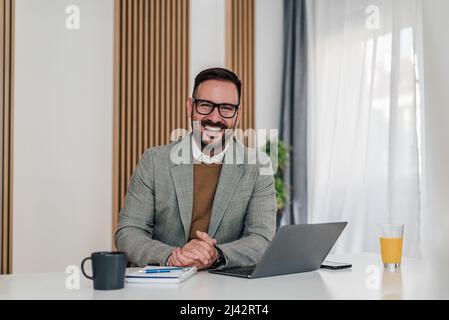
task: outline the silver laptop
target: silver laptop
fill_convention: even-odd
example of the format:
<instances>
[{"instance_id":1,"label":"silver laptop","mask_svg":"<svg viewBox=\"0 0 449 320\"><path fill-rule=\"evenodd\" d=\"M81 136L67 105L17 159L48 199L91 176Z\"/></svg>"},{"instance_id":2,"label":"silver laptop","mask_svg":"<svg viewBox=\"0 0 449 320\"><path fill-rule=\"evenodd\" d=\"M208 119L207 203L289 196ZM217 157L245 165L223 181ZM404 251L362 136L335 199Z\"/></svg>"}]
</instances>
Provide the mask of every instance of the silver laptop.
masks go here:
<instances>
[{"instance_id":1,"label":"silver laptop","mask_svg":"<svg viewBox=\"0 0 449 320\"><path fill-rule=\"evenodd\" d=\"M217 270L208 270L212 273L233 276L248 278L258 278L295 273L307 272L317 270L321 265L346 226L348 222L339 222L337 223L313 224L289 225L280 227L258 264L250 267L242 267Z\"/></svg>"}]
</instances>

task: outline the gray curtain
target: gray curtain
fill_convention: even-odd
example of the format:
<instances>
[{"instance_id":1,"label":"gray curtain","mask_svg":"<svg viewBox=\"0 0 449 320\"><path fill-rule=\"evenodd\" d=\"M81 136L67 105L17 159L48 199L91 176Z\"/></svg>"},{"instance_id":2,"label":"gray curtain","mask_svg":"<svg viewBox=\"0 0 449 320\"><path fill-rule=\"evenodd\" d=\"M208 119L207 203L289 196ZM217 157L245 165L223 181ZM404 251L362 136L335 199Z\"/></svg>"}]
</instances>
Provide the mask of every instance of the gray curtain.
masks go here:
<instances>
[{"instance_id":1,"label":"gray curtain","mask_svg":"<svg viewBox=\"0 0 449 320\"><path fill-rule=\"evenodd\" d=\"M284 49L282 99L282 111L280 129L280 138L291 147L290 154L290 164L283 173L283 177L289 189L289 195L281 221L281 225L307 223L307 95L307 44L306 21L306 0L284 0Z\"/></svg>"}]
</instances>

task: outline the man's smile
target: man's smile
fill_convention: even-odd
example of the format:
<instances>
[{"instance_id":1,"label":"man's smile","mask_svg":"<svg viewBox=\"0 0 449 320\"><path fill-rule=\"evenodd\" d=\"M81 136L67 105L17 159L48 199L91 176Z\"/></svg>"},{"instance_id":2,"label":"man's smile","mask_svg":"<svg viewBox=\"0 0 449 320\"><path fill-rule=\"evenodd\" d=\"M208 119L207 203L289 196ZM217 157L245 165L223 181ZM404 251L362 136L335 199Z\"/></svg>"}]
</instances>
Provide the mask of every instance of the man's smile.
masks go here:
<instances>
[{"instance_id":1,"label":"man's smile","mask_svg":"<svg viewBox=\"0 0 449 320\"><path fill-rule=\"evenodd\" d=\"M213 124L208 121L202 121L201 124L201 130L202 138L203 142L204 140L208 141L220 139L223 137L226 126L221 124Z\"/></svg>"}]
</instances>

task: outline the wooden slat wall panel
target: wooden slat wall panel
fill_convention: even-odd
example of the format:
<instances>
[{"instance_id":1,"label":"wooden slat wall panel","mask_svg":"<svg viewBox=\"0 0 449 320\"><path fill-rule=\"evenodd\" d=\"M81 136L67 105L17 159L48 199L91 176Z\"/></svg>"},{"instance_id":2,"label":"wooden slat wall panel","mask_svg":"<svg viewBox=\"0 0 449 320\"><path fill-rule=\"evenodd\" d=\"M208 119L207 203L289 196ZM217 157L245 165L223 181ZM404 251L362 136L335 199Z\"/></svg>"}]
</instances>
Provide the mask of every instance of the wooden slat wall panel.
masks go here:
<instances>
[{"instance_id":1,"label":"wooden slat wall panel","mask_svg":"<svg viewBox=\"0 0 449 320\"><path fill-rule=\"evenodd\" d=\"M2 151L1 164L1 178L2 182L0 187L1 191L1 227L0 231L1 257L0 274L8 274L12 273L12 187L13 142L13 87L14 43L14 0L0 0L0 57L1 61L0 66L0 98L2 111L0 117L1 139L0 146Z\"/></svg>"},{"instance_id":2,"label":"wooden slat wall panel","mask_svg":"<svg viewBox=\"0 0 449 320\"><path fill-rule=\"evenodd\" d=\"M255 128L255 61L255 0L226 0L226 66L237 74L242 81L242 96L241 103L243 108L243 112L239 127L243 131Z\"/></svg>"},{"instance_id":3,"label":"wooden slat wall panel","mask_svg":"<svg viewBox=\"0 0 449 320\"><path fill-rule=\"evenodd\" d=\"M181 128L188 129L188 119L185 109L185 102L188 96L189 80L189 32L190 0L115 0L115 21L114 114L113 217L113 233L116 230L119 212L122 207L130 178L143 152L150 147L169 143L170 133L175 129Z\"/></svg>"}]
</instances>

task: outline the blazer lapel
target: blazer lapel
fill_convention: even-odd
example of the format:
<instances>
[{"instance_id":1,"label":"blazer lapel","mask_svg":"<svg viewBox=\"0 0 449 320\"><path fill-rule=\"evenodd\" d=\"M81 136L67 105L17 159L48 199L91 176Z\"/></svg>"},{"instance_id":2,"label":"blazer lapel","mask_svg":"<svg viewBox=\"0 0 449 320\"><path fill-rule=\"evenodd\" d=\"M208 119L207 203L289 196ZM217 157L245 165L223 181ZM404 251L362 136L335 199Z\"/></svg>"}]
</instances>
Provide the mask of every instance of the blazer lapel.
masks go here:
<instances>
[{"instance_id":1,"label":"blazer lapel","mask_svg":"<svg viewBox=\"0 0 449 320\"><path fill-rule=\"evenodd\" d=\"M173 179L177 197L180 214L184 230L186 243L190 233L191 222L192 218L193 198L193 164L182 164L172 167L170 170Z\"/></svg>"},{"instance_id":2,"label":"blazer lapel","mask_svg":"<svg viewBox=\"0 0 449 320\"><path fill-rule=\"evenodd\" d=\"M179 209L185 235L185 240L187 243L190 232L192 218L193 200L193 160L191 152L191 144L190 146L191 133L185 137L176 145L172 151L171 160L172 164L170 168L170 172L174 183Z\"/></svg>"},{"instance_id":3,"label":"blazer lapel","mask_svg":"<svg viewBox=\"0 0 449 320\"><path fill-rule=\"evenodd\" d=\"M243 174L243 169L241 165L243 162L236 161L236 159L242 159L242 152L241 147L238 142L236 143L231 142L225 157L220 176L220 178L215 195L208 232L209 236L213 238L215 235L220 224L226 209ZM237 152L234 159L234 154L233 150ZM233 158L234 162L229 159Z\"/></svg>"}]
</instances>

